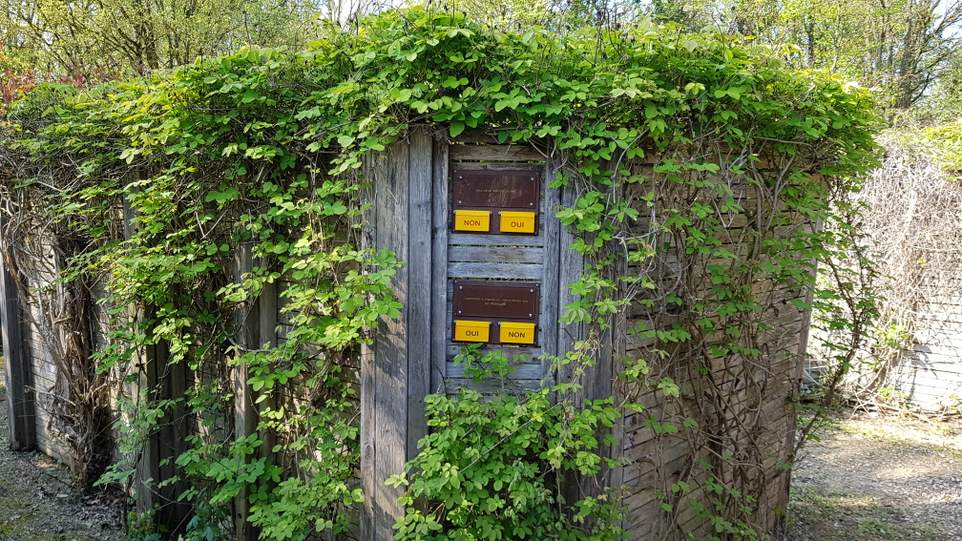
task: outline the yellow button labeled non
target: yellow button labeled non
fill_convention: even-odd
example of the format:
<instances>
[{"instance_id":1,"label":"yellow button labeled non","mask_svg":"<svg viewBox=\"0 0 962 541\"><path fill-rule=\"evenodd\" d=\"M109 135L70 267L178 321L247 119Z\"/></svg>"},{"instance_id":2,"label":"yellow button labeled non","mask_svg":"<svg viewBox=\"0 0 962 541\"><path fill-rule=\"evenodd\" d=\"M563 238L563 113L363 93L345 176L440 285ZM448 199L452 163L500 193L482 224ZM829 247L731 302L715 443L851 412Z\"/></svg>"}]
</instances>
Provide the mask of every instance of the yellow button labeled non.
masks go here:
<instances>
[{"instance_id":1,"label":"yellow button labeled non","mask_svg":"<svg viewBox=\"0 0 962 541\"><path fill-rule=\"evenodd\" d=\"M490 218L491 212L482 210L455 210L454 215L454 231L461 231L486 232L490 231Z\"/></svg>"},{"instance_id":2,"label":"yellow button labeled non","mask_svg":"<svg viewBox=\"0 0 962 541\"><path fill-rule=\"evenodd\" d=\"M499 322L499 340L501 343L516 344L535 344L535 323Z\"/></svg>"},{"instance_id":3,"label":"yellow button labeled non","mask_svg":"<svg viewBox=\"0 0 962 541\"><path fill-rule=\"evenodd\" d=\"M461 320L454 320L454 340L464 342L480 342L485 343L489 341L490 331L490 321Z\"/></svg>"},{"instance_id":4,"label":"yellow button labeled non","mask_svg":"<svg viewBox=\"0 0 962 541\"><path fill-rule=\"evenodd\" d=\"M536 217L535 212L529 211L500 211L500 231L503 233L535 233L536 229Z\"/></svg>"}]
</instances>

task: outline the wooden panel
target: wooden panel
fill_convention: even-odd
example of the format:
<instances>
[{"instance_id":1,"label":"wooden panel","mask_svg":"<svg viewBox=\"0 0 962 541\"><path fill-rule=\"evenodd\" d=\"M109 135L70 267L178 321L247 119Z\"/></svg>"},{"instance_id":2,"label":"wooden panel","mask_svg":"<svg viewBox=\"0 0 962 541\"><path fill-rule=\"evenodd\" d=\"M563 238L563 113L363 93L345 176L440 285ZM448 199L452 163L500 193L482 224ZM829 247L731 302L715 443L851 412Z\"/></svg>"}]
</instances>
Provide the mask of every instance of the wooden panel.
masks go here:
<instances>
[{"instance_id":1,"label":"wooden panel","mask_svg":"<svg viewBox=\"0 0 962 541\"><path fill-rule=\"evenodd\" d=\"M375 498L378 488L375 473L376 437L377 433L376 420L376 399L377 389L376 382L375 351L376 345L362 344L360 356L360 459L360 482L364 500L361 504L359 531L361 541L374 541ZM364 177L368 180L364 187L364 199L373 203L364 209L363 218L364 226L361 232L360 242L362 249L376 250L377 208L375 204L377 187L375 178L376 158L370 156L365 159L363 166Z\"/></svg>"},{"instance_id":2,"label":"wooden panel","mask_svg":"<svg viewBox=\"0 0 962 541\"><path fill-rule=\"evenodd\" d=\"M162 341L156 345L154 361L157 366L157 398L176 400L161 420L160 429L157 434L159 454L159 480L169 480L177 478L180 472L175 459L188 450L190 446L188 438L195 431L194 416L190 413L186 402L182 400L193 383L193 376L186 363L170 365L170 352L168 343ZM179 535L185 530L192 511L191 503L180 500L180 496L190 488L190 482L181 475L177 482L167 484L159 489L160 507L156 515L157 522Z\"/></svg>"},{"instance_id":3,"label":"wooden panel","mask_svg":"<svg viewBox=\"0 0 962 541\"><path fill-rule=\"evenodd\" d=\"M258 322L257 320L259 345L268 347L278 345L280 338L278 331L278 321L280 316L278 304L279 298L279 285L275 282L265 284L258 299ZM271 456L275 441L274 431L265 431L262 437L262 443L260 449L260 456ZM259 412L275 407L277 403L277 395L272 395L258 404Z\"/></svg>"},{"instance_id":4,"label":"wooden panel","mask_svg":"<svg viewBox=\"0 0 962 541\"><path fill-rule=\"evenodd\" d=\"M417 443L427 432L424 399L429 394L431 385L432 311L431 303L435 290L440 288L432 287L432 234L433 142L429 134L421 131L411 137L409 149L408 254L408 280L407 349L406 353L407 365L407 450L404 459L414 457L417 452Z\"/></svg>"},{"instance_id":5,"label":"wooden panel","mask_svg":"<svg viewBox=\"0 0 962 541\"><path fill-rule=\"evenodd\" d=\"M760 316L772 329L761 332L759 342L764 345L762 359L751 361L731 358L708 360L718 388L727 397L725 416L756 417L760 422L758 434L731 434L738 442L752 439L761 446L763 463L760 474L773 479L762 499L763 504L755 516L763 529L769 529L776 515L770 511L787 497L786 476L778 466L786 457L794 428L791 402L799 378L800 352L804 350L807 315L787 303L800 295L799 288L760 282L753 286L754 293L772 306ZM649 408L645 415L626 415L623 420L625 433L622 445L625 458L630 462L624 471L624 485L630 495L624 500L631 514L625 525L632 539L699 537L709 526L682 502L669 525L667 515L659 509L658 493L691 466L693 453L680 438L659 436L642 421L649 415L662 419L685 415L691 404L667 403L660 393L650 392L637 399ZM680 355L665 363L652 362L652 378L671 377L681 386L683 397L693 392L689 374L701 363L692 363ZM750 213L729 215L726 246L740 254L751 241ZM656 329L670 326L680 315L667 314L659 307L648 309L637 304L629 308L629 314L637 319L627 322L629 329L641 321ZM658 258L656 267L628 269L628 273L650 272L669 288L674 277L683 270L677 259L669 256ZM635 333L627 333L625 347L626 354L651 343ZM795 226L773 228L774 235L788 234ZM755 195L749 190L742 190L746 200L755 200ZM636 224L639 234L644 233L645 223ZM710 343L715 337L703 337Z\"/></svg>"},{"instance_id":6,"label":"wooden panel","mask_svg":"<svg viewBox=\"0 0 962 541\"><path fill-rule=\"evenodd\" d=\"M521 236L521 235L508 237L504 235L475 234L448 232L447 236L449 246L455 246L459 245L466 246L523 246L540 247L544 245L544 238L542 234L532 236L528 235ZM444 223L447 228L447 218L445 213Z\"/></svg>"},{"instance_id":7,"label":"wooden panel","mask_svg":"<svg viewBox=\"0 0 962 541\"><path fill-rule=\"evenodd\" d=\"M232 367L233 375L234 405L234 439L238 440L255 433L258 421L257 408L254 402L253 392L248 383L248 373L246 364L238 364ZM258 302L245 303L236 311L234 324L237 331L237 346L246 350L253 350L259 347L258 338L259 325ZM236 541L254 541L258 534L248 521L249 511L249 491L244 487L234 499L233 518ZM251 246L243 243L236 250L234 260L234 281L239 283L253 267L253 258Z\"/></svg>"},{"instance_id":8,"label":"wooden panel","mask_svg":"<svg viewBox=\"0 0 962 541\"><path fill-rule=\"evenodd\" d=\"M543 250L542 289L542 309L541 342L545 353L551 356L559 356L558 343L559 327L557 323L559 316L558 294L559 286L559 262L561 246L561 225L556 216L561 206L561 190L549 187L556 176L556 169L560 165L552 159L545 166L545 194L542 213L544 218L542 222L545 241ZM543 373L550 369L550 360L546 360Z\"/></svg>"},{"instance_id":9,"label":"wooden panel","mask_svg":"<svg viewBox=\"0 0 962 541\"><path fill-rule=\"evenodd\" d=\"M530 347L507 345L490 345L486 347L486 351L494 351L498 350L503 351L509 359L522 357L529 361L535 361L542 353L542 348L538 347ZM462 345L457 343L449 343L447 346L447 359L450 360L460 353ZM450 336L450 325L445 329ZM539 332L547 332L539 330Z\"/></svg>"},{"instance_id":10,"label":"wooden panel","mask_svg":"<svg viewBox=\"0 0 962 541\"><path fill-rule=\"evenodd\" d=\"M448 264L448 278L484 278L530 280L536 280L542 278L543 272L541 265L532 264L498 263L477 263L457 262Z\"/></svg>"},{"instance_id":11,"label":"wooden panel","mask_svg":"<svg viewBox=\"0 0 962 541\"><path fill-rule=\"evenodd\" d=\"M432 284L431 301L432 305L431 322L433 332L431 334L431 356L432 370L430 382L432 392L443 392L447 363L447 332L441 332L440 329L446 329L448 318L448 287L438 287L439 284L447 284L448 236L447 182L448 178L448 145L446 141L442 142L434 142L433 184L434 194L432 207L433 225L432 259L434 263L432 267Z\"/></svg>"},{"instance_id":12,"label":"wooden panel","mask_svg":"<svg viewBox=\"0 0 962 541\"><path fill-rule=\"evenodd\" d=\"M365 541L392 539L393 525L403 512L399 499L402 491L385 485L390 476L403 472L405 463L417 453L417 441L426 433L424 399L436 383L441 384L446 362L444 337L438 338L432 331L432 324L444 325L444 313L437 309L446 305L447 293L444 288L431 287L434 281L447 282L445 266L432 264L432 258L446 253L444 208L436 205L436 176L445 172L437 164L438 156L446 156L442 145L436 144L427 132L412 134L408 142L395 144L386 152L370 157L365 164L367 176L371 179L374 204L365 217L368 227L363 241L366 247L391 250L403 264L392 279L392 288L402 307L399 318L383 318L379 321L373 348L362 351L361 392L361 485L365 495L360 538Z\"/></svg>"},{"instance_id":13,"label":"wooden panel","mask_svg":"<svg viewBox=\"0 0 962 541\"><path fill-rule=\"evenodd\" d=\"M528 145L469 145L455 144L450 147L451 160L458 161L487 161L496 162L500 161L515 162L536 162L544 160L544 156Z\"/></svg>"},{"instance_id":14,"label":"wooden panel","mask_svg":"<svg viewBox=\"0 0 962 541\"><path fill-rule=\"evenodd\" d=\"M460 388L469 388L486 395L507 394L519 394L528 390L534 390L540 388L541 384L541 380L533 380L507 379L503 381L487 380L479 383L472 379L449 377L446 382L446 390L448 394L456 394Z\"/></svg>"},{"instance_id":15,"label":"wooden panel","mask_svg":"<svg viewBox=\"0 0 962 541\"><path fill-rule=\"evenodd\" d=\"M449 261L454 262L498 263L505 264L511 263L532 264L542 264L544 260L544 250L539 247L505 246L473 246L453 245L448 251Z\"/></svg>"},{"instance_id":16,"label":"wooden panel","mask_svg":"<svg viewBox=\"0 0 962 541\"><path fill-rule=\"evenodd\" d=\"M527 380L540 380L542 377L542 366L540 361L532 362L512 363L513 372L511 374L510 379ZM464 365L459 363L449 362L446 369L448 377L456 379L458 378L467 379Z\"/></svg>"},{"instance_id":17,"label":"wooden panel","mask_svg":"<svg viewBox=\"0 0 962 541\"><path fill-rule=\"evenodd\" d=\"M565 310L568 305L577 300L577 296L570 291L570 285L579 279L584 266L583 256L570 248L574 243L577 237L567 228L561 228L559 248L558 308L559 317L564 317ZM580 323L565 325L559 324L559 330L557 351L561 354L573 350L575 343L583 337L584 329ZM576 203L578 195L574 186L567 186L562 189L561 200L561 205L566 208L573 207ZM575 376L573 371L576 363L570 363L559 375L559 379L563 382L573 382Z\"/></svg>"},{"instance_id":18,"label":"wooden panel","mask_svg":"<svg viewBox=\"0 0 962 541\"><path fill-rule=\"evenodd\" d=\"M915 337L917 342L904 351L903 361L893 372L892 380L895 388L904 394L905 399L913 405L924 410L937 411L956 406L962 397L962 308L959 295L962 283L957 274L946 274L926 284L929 302L918 308L919 315Z\"/></svg>"},{"instance_id":19,"label":"wooden panel","mask_svg":"<svg viewBox=\"0 0 962 541\"><path fill-rule=\"evenodd\" d=\"M545 265L546 261L556 261L553 252L558 240L556 235L552 238L558 224L553 214L558 195L546 189L547 183L543 180L546 174L544 158L527 147L479 145L451 146L451 167L459 170L504 171L531 171L534 178L541 179L537 209L540 213L537 234L532 236L491 234L485 235L447 232L447 279L445 306L446 368L449 378L448 393L466 385L482 392L493 392L501 386L500 382L476 382L464 376L464 367L452 361L462 346L451 341L451 283L453 279L494 279L536 281L541 284L541 297L540 310L552 323L556 318L545 313L546 307L555 305L552 299L556 297L556 280L550 278L552 273L558 273L555 265ZM544 347L546 338L552 343L543 350L540 346L534 348L486 346L486 350L503 349L506 355L525 354L528 360L518 364L504 386L510 392L539 386L543 373L538 359L544 350L556 351L556 331L537 318L537 344Z\"/></svg>"},{"instance_id":20,"label":"wooden panel","mask_svg":"<svg viewBox=\"0 0 962 541\"><path fill-rule=\"evenodd\" d=\"M365 496L373 499L373 541L391 540L393 524L403 511L398 501L402 491L384 485L388 477L403 470L407 447L406 429L407 411L406 385L407 381L407 347L405 323L408 321L412 299L408 298L408 265L403 265L396 274L391 285L403 309L399 319L382 318L378 329L375 348L374 369L376 393L374 418L376 445L373 468L372 493ZM409 162L409 146L398 143L379 158L375 173L376 245L378 249L391 249L401 261L408 261ZM362 464L362 474L368 474Z\"/></svg>"}]
</instances>

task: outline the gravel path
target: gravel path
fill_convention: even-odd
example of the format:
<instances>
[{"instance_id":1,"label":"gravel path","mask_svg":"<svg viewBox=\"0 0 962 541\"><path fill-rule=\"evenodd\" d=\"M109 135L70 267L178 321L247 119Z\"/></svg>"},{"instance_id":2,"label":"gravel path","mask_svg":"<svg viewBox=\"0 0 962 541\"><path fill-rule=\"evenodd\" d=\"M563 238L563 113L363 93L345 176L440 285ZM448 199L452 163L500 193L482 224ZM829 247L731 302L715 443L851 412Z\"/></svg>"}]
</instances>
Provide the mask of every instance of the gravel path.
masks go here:
<instances>
[{"instance_id":1,"label":"gravel path","mask_svg":"<svg viewBox=\"0 0 962 541\"><path fill-rule=\"evenodd\" d=\"M790 539L797 541L953 540L962 540L962 423L939 423L900 418L863 415L839 420L822 437L822 441L809 444L793 475L792 501L789 512Z\"/></svg>"},{"instance_id":2,"label":"gravel path","mask_svg":"<svg viewBox=\"0 0 962 541\"><path fill-rule=\"evenodd\" d=\"M6 395L3 388L2 359L0 359L0 541L120 541L126 539L120 524L120 513L112 501L102 495L81 495L71 487L69 471L43 454L14 452L9 450Z\"/></svg>"}]
</instances>

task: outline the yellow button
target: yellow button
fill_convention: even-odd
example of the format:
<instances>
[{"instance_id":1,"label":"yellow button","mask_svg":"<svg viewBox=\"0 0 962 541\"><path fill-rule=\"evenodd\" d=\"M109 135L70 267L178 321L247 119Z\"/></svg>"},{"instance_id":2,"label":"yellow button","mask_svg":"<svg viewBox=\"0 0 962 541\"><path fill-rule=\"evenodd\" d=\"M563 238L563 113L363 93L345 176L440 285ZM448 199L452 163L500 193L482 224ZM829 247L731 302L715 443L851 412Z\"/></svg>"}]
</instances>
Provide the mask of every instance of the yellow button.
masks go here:
<instances>
[{"instance_id":1,"label":"yellow button","mask_svg":"<svg viewBox=\"0 0 962 541\"><path fill-rule=\"evenodd\" d=\"M486 232L490 231L490 211L474 210L455 210L454 231L471 231Z\"/></svg>"},{"instance_id":2,"label":"yellow button","mask_svg":"<svg viewBox=\"0 0 962 541\"><path fill-rule=\"evenodd\" d=\"M499 340L501 343L522 344L535 344L535 323L504 322L499 322Z\"/></svg>"},{"instance_id":3,"label":"yellow button","mask_svg":"<svg viewBox=\"0 0 962 541\"><path fill-rule=\"evenodd\" d=\"M500 231L503 233L536 233L535 225L536 223L535 212L527 211L500 211Z\"/></svg>"},{"instance_id":4,"label":"yellow button","mask_svg":"<svg viewBox=\"0 0 962 541\"><path fill-rule=\"evenodd\" d=\"M490 321L459 320L454 320L454 340L465 342L489 342Z\"/></svg>"}]
</instances>

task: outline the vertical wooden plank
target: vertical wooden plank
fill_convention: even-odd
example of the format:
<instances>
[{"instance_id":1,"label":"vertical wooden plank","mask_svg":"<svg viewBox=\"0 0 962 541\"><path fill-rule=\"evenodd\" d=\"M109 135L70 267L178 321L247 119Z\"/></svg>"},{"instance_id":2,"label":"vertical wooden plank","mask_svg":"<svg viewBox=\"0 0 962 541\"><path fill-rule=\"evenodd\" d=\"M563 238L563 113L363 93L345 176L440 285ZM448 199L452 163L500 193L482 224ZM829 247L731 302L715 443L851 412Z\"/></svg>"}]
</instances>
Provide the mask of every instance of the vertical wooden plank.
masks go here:
<instances>
[{"instance_id":1,"label":"vertical wooden plank","mask_svg":"<svg viewBox=\"0 0 962 541\"><path fill-rule=\"evenodd\" d=\"M569 286L580 277L583 267L583 257L571 248L576 239L575 235L566 227L560 227L559 238L557 301L558 324L557 355L562 356L573 350L576 343L583 338L583 326L579 323L563 325L560 318L564 315L566 306L578 299L573 295ZM562 491L567 501L572 502L577 501L582 495L581 487L584 481L581 475L571 474L562 479ZM558 383L584 383L579 368L580 363L576 362L562 367L557 374ZM577 200L577 188L570 184L561 188L561 208L573 207ZM556 396L556 400L570 400L577 408L583 405L584 392L577 392L568 397ZM549 265L547 258L544 266Z\"/></svg>"},{"instance_id":2,"label":"vertical wooden plank","mask_svg":"<svg viewBox=\"0 0 962 541\"><path fill-rule=\"evenodd\" d=\"M579 408L588 400L607 399L616 391L613 384L616 373L615 363L621 361L615 353L619 343L624 350L624 327L615 316L598 338L599 346L594 359L587 359L583 362L576 362L564 368L559 375L561 381L567 383L581 383L581 390L569 398ZM563 315L566 306L579 298L570 291L570 285L579 279L584 269L584 257L570 247L576 239L574 234L566 228L561 227L559 238L557 292L559 317ZM567 480L565 491L569 499L580 498L591 495L598 495L611 485L621 473L603 467L600 475L595 478L578 477ZM562 325L559 319L558 356L574 350L576 342L587 337L583 323ZM620 424L615 427L615 442L600 449L602 455L612 457L621 455ZM578 194L576 186L570 185L562 189L561 204L564 208L576 205ZM624 268L616 268L616 272L622 272ZM550 256L546 252L546 263Z\"/></svg>"},{"instance_id":3,"label":"vertical wooden plank","mask_svg":"<svg viewBox=\"0 0 962 541\"><path fill-rule=\"evenodd\" d=\"M360 520L360 541L370 541L374 540L374 497L376 493L375 465L376 449L376 435L377 431L375 410L376 392L375 366L374 362L376 345L363 344L361 349L360 364L360 479L364 500L361 507ZM375 172L377 155L366 157L363 168L364 186L362 201L371 203L364 209L360 243L362 249L376 249L376 232L377 216Z\"/></svg>"},{"instance_id":4,"label":"vertical wooden plank","mask_svg":"<svg viewBox=\"0 0 962 541\"><path fill-rule=\"evenodd\" d=\"M276 282L271 282L263 287L258 303L258 331L259 347L270 346L277 346L278 306L278 286ZM276 443L273 433L269 431L262 435L262 444L260 450L260 456L270 456ZM262 411L276 406L276 399L272 397L260 403L258 411Z\"/></svg>"},{"instance_id":5,"label":"vertical wooden plank","mask_svg":"<svg viewBox=\"0 0 962 541\"><path fill-rule=\"evenodd\" d=\"M140 457L137 464L137 481L135 487L138 510L142 513L151 511L158 503L159 498L156 489L156 484L161 481L159 437L157 432L151 434L145 439ZM156 350L156 346L147 346L137 353L139 364L137 386L138 400L153 401L158 381ZM146 319L146 310L142 307L137 307L132 310L133 316L139 320Z\"/></svg>"},{"instance_id":6,"label":"vertical wooden plank","mask_svg":"<svg viewBox=\"0 0 962 541\"><path fill-rule=\"evenodd\" d=\"M5 385L7 390L6 405L8 410L9 440L11 449L19 451L30 450L36 448L36 406L34 397L31 364L24 342L22 308L18 288L15 280L4 260L9 248L4 246L0 253L0 326L2 326L3 354L5 362Z\"/></svg>"},{"instance_id":7,"label":"vertical wooden plank","mask_svg":"<svg viewBox=\"0 0 962 541\"><path fill-rule=\"evenodd\" d=\"M577 300L577 296L571 293L570 285L579 279L584 265L583 256L571 248L576 239L575 235L566 227L561 227L558 264L559 271L558 286L558 317L563 317L566 306ZM574 349L575 343L583 338L584 328L580 323L562 325L559 318L558 355L563 355ZM578 195L576 186L569 185L562 188L561 199L561 204L563 208L573 207L576 203ZM576 372L576 367L573 363L559 372L559 382L571 383L580 382L580 376ZM576 397L575 402L577 407L581 405Z\"/></svg>"},{"instance_id":8,"label":"vertical wooden plank","mask_svg":"<svg viewBox=\"0 0 962 541\"><path fill-rule=\"evenodd\" d=\"M622 381L625 360L627 353L627 309L623 309L614 317L613 326L612 363L612 373L613 383ZM624 460L625 422L625 417L627 413L622 407L612 429L614 441L610 450L610 457L619 461ZM625 466L618 466L611 471L609 477L609 486L623 497L627 494L624 488ZM623 392L624 387L615 383L611 389L617 405L624 399ZM622 260L619 271L623 277L627 271L627 261ZM626 527L623 517L622 528Z\"/></svg>"},{"instance_id":9,"label":"vertical wooden plank","mask_svg":"<svg viewBox=\"0 0 962 541\"><path fill-rule=\"evenodd\" d=\"M614 334L613 329L614 319L609 321L609 326L602 333L600 339L600 345L594 365L586 369L585 380L585 397L592 400L603 399L613 396L613 358Z\"/></svg>"},{"instance_id":10,"label":"vertical wooden plank","mask_svg":"<svg viewBox=\"0 0 962 541\"><path fill-rule=\"evenodd\" d=\"M559 261L562 239L562 226L556 216L560 208L561 190L550 187L559 164L555 159L548 159L545 164L543 208L544 240L541 288L542 294L542 336L543 352L550 356L558 355L560 321L559 293L560 265ZM550 359L542 367L542 378L550 376Z\"/></svg>"},{"instance_id":11,"label":"vertical wooden plank","mask_svg":"<svg viewBox=\"0 0 962 541\"><path fill-rule=\"evenodd\" d=\"M628 307L623 307L612 317L612 331L610 363L611 363L611 381L610 392L618 405L625 399L623 379L624 364L627 354ZM614 440L609 449L609 457L619 461L624 460L625 436L625 417L628 413L621 407L611 431ZM615 491L613 497L626 497L628 493L624 486L625 472L625 467L620 465L607 473L608 486ZM615 267L616 272L619 277L627 276L629 272L629 265L626 258L621 257ZM626 515L622 520L621 528L627 528ZM622 291L623 284L619 283L617 287Z\"/></svg>"},{"instance_id":12,"label":"vertical wooden plank","mask_svg":"<svg viewBox=\"0 0 962 541\"><path fill-rule=\"evenodd\" d=\"M256 433L257 411L248 381L247 365L239 364L233 367L234 411L234 437L238 440ZM254 301L246 304L235 313L235 327L237 331L236 339L239 357L245 351L259 348L259 317L258 302ZM249 494L245 488L234 498L234 539L241 541L253 541L258 534L248 521L249 511ZM253 269L253 258L251 246L247 244L241 244L235 253L234 262L234 281L241 282L245 274Z\"/></svg>"},{"instance_id":13,"label":"vertical wooden plank","mask_svg":"<svg viewBox=\"0 0 962 541\"><path fill-rule=\"evenodd\" d=\"M411 312L409 291L411 264L409 247L411 199L410 168L411 164L410 145L398 142L386 152L370 157L368 177L372 180L374 207L370 212L373 248L391 250L403 264L392 280L392 288L402 307L400 316L395 319L384 317L379 321L372 351L365 351L362 357L361 392L362 420L362 488L365 494L361 536L364 541L392 540L393 524L403 511L398 501L401 491L384 484L391 475L402 472L408 449L408 388L409 380L407 327ZM426 356L430 351L429 337L422 336L416 340ZM431 273L429 261L426 268L415 266L422 280ZM419 313L419 318L426 323L430 316L430 303L427 310ZM431 215L425 206L424 215L429 221ZM423 256L431 253L425 244Z\"/></svg>"},{"instance_id":14,"label":"vertical wooden plank","mask_svg":"<svg viewBox=\"0 0 962 541\"><path fill-rule=\"evenodd\" d=\"M174 461L189 448L188 438L194 431L193 416L185 402L187 389L191 383L192 376L185 362L171 364L169 346L167 342L161 341L153 348L155 352L153 359L157 381L155 398L159 400L168 399L175 400L174 404L165 414L161 421L161 428L155 436L157 440L159 475L157 481L167 481L179 475L179 469ZM191 504L180 500L180 496L190 488L190 483L180 475L181 480L158 488L159 498L156 520L175 536L185 531L192 512Z\"/></svg>"},{"instance_id":15,"label":"vertical wooden plank","mask_svg":"<svg viewBox=\"0 0 962 541\"><path fill-rule=\"evenodd\" d=\"M376 244L378 248L392 250L404 264L395 275L392 286L402 307L399 319L383 318L379 326L375 347L376 425L374 535L377 541L392 539L393 525L403 510L397 501L402 491L385 485L388 477L402 471L406 452L407 397L407 342L405 325L409 318L411 300L408 296L410 262L408 244L409 146L403 143L395 145L386 154L385 168L376 173L376 203L377 207Z\"/></svg>"},{"instance_id":16,"label":"vertical wooden plank","mask_svg":"<svg viewBox=\"0 0 962 541\"><path fill-rule=\"evenodd\" d=\"M412 135L409 148L408 174L409 178L408 225L408 301L410 305L406 324L407 338L407 397L406 446L405 461L417 455L417 442L427 433L424 400L430 391L432 358L431 354L432 293L432 236L433 142L429 132L419 131ZM436 289L447 289L442 286Z\"/></svg>"},{"instance_id":17,"label":"vertical wooden plank","mask_svg":"<svg viewBox=\"0 0 962 541\"><path fill-rule=\"evenodd\" d=\"M159 505L160 495L156 486L162 479L160 468L160 429L146 436L136 467L136 481L134 485L138 511L142 513L150 512ZM159 378L156 346L147 346L135 352L138 370L138 375L134 391L138 402L145 401L149 403L156 399ZM125 198L123 204L123 226L125 239L130 240L136 231L135 223L136 211L132 207L129 199ZM152 317L152 308L140 305L130 305L128 314L132 321L139 322Z\"/></svg>"},{"instance_id":18,"label":"vertical wooden plank","mask_svg":"<svg viewBox=\"0 0 962 541\"><path fill-rule=\"evenodd\" d=\"M189 503L179 501L179 497L189 488L185 479L159 487L158 483L169 480L179 472L174 460L188 448L187 437L194 432L195 426L192 416L184 401L193 376L185 362L171 365L169 346L165 341L159 342L138 352L139 361L138 398L150 401L173 399L179 402L166 411L155 431L148 436L138 464L136 489L138 508L141 512L155 510L154 521L173 537L185 531L192 511ZM130 239L136 231L136 210L125 200L123 209L125 238ZM154 319L157 307L149 306L130 306L130 314L133 319L142 321Z\"/></svg>"},{"instance_id":19,"label":"vertical wooden plank","mask_svg":"<svg viewBox=\"0 0 962 541\"><path fill-rule=\"evenodd\" d=\"M448 187L449 145L446 140L439 140L434 143L433 164L433 237L432 258L434 263L432 273L432 309L431 360L432 364L431 375L431 391L435 393L443 393L446 374L447 336L445 332L447 324L447 271L448 249Z\"/></svg>"}]
</instances>

